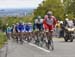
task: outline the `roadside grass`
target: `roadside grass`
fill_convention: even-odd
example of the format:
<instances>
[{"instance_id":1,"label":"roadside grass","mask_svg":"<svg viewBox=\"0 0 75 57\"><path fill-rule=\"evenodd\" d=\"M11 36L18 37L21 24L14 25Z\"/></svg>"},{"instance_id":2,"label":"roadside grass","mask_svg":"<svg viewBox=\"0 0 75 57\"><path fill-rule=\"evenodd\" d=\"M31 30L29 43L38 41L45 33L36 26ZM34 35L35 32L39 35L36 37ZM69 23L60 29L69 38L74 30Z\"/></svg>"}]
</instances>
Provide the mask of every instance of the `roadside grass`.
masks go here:
<instances>
[{"instance_id":1,"label":"roadside grass","mask_svg":"<svg viewBox=\"0 0 75 57\"><path fill-rule=\"evenodd\" d=\"M6 35L2 32L0 32L0 48L2 48L5 43L6 41L7 43L7 40Z\"/></svg>"}]
</instances>

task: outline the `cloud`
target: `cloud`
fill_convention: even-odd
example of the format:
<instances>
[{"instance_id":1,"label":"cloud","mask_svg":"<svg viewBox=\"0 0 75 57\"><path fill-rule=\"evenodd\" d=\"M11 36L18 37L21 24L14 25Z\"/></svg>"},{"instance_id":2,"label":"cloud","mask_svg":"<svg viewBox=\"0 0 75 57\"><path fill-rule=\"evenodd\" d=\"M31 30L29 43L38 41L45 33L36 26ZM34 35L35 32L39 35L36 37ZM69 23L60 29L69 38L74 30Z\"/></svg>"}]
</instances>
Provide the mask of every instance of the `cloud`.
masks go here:
<instances>
[{"instance_id":1,"label":"cloud","mask_svg":"<svg viewBox=\"0 0 75 57\"><path fill-rule=\"evenodd\" d=\"M27 8L31 7L35 7L34 8L38 6L39 2L40 4L42 0L0 0L0 8L18 8L29 7Z\"/></svg>"}]
</instances>

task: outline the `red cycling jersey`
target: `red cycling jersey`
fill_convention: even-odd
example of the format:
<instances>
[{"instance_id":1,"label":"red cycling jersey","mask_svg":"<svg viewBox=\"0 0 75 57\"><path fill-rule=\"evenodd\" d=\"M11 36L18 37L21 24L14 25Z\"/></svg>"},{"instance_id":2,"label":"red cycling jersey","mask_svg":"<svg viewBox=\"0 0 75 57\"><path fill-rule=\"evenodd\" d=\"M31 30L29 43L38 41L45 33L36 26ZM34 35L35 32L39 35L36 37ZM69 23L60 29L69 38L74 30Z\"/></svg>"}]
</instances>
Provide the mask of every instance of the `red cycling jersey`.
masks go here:
<instances>
[{"instance_id":1,"label":"red cycling jersey","mask_svg":"<svg viewBox=\"0 0 75 57\"><path fill-rule=\"evenodd\" d=\"M46 31L47 29L50 30L54 30L55 26L57 22L56 18L53 16L52 15L49 19L47 15L44 17L43 26Z\"/></svg>"}]
</instances>

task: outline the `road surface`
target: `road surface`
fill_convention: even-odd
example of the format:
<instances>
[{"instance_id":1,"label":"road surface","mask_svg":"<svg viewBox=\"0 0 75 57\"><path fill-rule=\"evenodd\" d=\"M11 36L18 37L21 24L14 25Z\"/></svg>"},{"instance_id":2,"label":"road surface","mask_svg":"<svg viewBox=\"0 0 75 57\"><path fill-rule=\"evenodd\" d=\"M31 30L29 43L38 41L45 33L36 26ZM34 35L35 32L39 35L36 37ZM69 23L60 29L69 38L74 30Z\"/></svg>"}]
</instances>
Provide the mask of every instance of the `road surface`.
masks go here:
<instances>
[{"instance_id":1,"label":"road surface","mask_svg":"<svg viewBox=\"0 0 75 57\"><path fill-rule=\"evenodd\" d=\"M62 39L56 39L55 37L54 42L55 50L54 51L50 51L43 48L41 48L31 43L28 43L26 42L22 45L18 43L11 41L13 40L8 41L8 51L7 55L8 53L7 57L75 57L75 39L74 42L64 42L64 40Z\"/></svg>"}]
</instances>

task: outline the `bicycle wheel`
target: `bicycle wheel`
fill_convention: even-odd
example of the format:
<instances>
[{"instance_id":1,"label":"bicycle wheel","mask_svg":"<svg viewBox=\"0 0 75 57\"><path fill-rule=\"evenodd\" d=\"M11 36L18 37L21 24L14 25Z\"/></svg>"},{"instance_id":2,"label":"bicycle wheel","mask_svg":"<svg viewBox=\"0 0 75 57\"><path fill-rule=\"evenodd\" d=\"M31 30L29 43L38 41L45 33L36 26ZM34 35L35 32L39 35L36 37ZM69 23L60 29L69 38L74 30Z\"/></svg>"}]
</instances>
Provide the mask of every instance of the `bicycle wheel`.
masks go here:
<instances>
[{"instance_id":1,"label":"bicycle wheel","mask_svg":"<svg viewBox=\"0 0 75 57\"><path fill-rule=\"evenodd\" d=\"M20 40L20 44L23 44L23 33L21 32L19 36Z\"/></svg>"},{"instance_id":2,"label":"bicycle wheel","mask_svg":"<svg viewBox=\"0 0 75 57\"><path fill-rule=\"evenodd\" d=\"M53 51L54 49L54 47L52 37L52 32L47 32L46 34L48 43L47 41L47 48Z\"/></svg>"},{"instance_id":3,"label":"bicycle wheel","mask_svg":"<svg viewBox=\"0 0 75 57\"><path fill-rule=\"evenodd\" d=\"M53 40L50 40L50 50L53 51L54 49L54 47Z\"/></svg>"}]
</instances>

